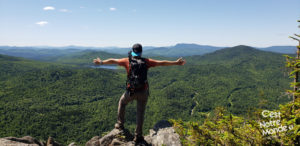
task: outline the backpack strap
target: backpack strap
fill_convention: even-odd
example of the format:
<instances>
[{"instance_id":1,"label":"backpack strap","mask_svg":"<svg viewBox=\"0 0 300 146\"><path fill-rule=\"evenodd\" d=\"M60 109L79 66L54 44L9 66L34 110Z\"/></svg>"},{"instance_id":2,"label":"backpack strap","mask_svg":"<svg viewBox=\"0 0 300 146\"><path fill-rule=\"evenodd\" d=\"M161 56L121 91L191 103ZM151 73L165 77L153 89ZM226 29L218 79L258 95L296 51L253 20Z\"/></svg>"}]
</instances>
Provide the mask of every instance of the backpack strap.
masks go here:
<instances>
[{"instance_id":1,"label":"backpack strap","mask_svg":"<svg viewBox=\"0 0 300 146\"><path fill-rule=\"evenodd\" d=\"M131 56L132 51L129 51L128 53L129 67L129 71L127 75L126 85L126 89L128 93L129 92L131 96L133 94L133 90L130 86L130 85L129 81L130 83L129 78L131 73L131 69L132 55Z\"/></svg>"}]
</instances>

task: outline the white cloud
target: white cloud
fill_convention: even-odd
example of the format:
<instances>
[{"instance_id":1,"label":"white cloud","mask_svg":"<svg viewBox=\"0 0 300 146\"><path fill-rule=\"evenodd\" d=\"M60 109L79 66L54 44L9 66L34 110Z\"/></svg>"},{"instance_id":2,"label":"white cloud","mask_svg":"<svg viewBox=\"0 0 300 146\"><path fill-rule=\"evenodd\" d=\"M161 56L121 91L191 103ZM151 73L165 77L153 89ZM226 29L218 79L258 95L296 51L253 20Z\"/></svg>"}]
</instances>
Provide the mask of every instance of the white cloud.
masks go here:
<instances>
[{"instance_id":1,"label":"white cloud","mask_svg":"<svg viewBox=\"0 0 300 146\"><path fill-rule=\"evenodd\" d=\"M42 9L47 11L48 10L55 10L55 8L51 6L47 6Z\"/></svg>"},{"instance_id":2,"label":"white cloud","mask_svg":"<svg viewBox=\"0 0 300 146\"><path fill-rule=\"evenodd\" d=\"M116 8L112 7L108 9L111 11L116 11Z\"/></svg>"},{"instance_id":3,"label":"white cloud","mask_svg":"<svg viewBox=\"0 0 300 146\"><path fill-rule=\"evenodd\" d=\"M87 8L84 6L80 6L80 10L81 9Z\"/></svg>"},{"instance_id":4,"label":"white cloud","mask_svg":"<svg viewBox=\"0 0 300 146\"><path fill-rule=\"evenodd\" d=\"M60 12L72 12L70 10L66 9L60 9Z\"/></svg>"},{"instance_id":5,"label":"white cloud","mask_svg":"<svg viewBox=\"0 0 300 146\"><path fill-rule=\"evenodd\" d=\"M46 21L40 21L35 23L40 26L44 26L48 24L48 22Z\"/></svg>"}]
</instances>

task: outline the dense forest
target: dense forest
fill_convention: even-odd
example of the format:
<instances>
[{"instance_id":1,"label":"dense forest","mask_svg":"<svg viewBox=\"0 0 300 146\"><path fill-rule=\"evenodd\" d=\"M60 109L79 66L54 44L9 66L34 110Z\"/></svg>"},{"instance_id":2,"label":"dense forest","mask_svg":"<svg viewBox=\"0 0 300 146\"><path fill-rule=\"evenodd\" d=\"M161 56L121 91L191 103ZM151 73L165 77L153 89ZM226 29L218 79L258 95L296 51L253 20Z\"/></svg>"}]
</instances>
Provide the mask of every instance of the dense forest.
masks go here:
<instances>
[{"instance_id":1,"label":"dense forest","mask_svg":"<svg viewBox=\"0 0 300 146\"><path fill-rule=\"evenodd\" d=\"M74 141L82 145L95 135L99 135L112 129L117 117L117 106L119 98L124 91L126 76L124 69L120 68L113 70L98 68L91 68L94 57L107 58L113 57L117 58L126 57L126 54L122 55L111 54L100 51L96 52L84 51L69 55L57 56L48 62L43 62L8 56L0 54L0 137L13 136L19 137L29 135L42 139L46 139L50 136L54 137L59 143L67 144ZM284 104L291 100L284 93L291 79L284 75L285 71L283 54L262 51L246 46L238 46L222 49L205 55L191 56L185 58L188 63L184 66L162 67L153 68L149 70L150 95L146 109L144 129L145 134L158 120L177 119L199 123L205 122L208 114L221 106L229 115L238 116L246 118L248 113L258 108L272 110L279 109L279 104ZM126 127L132 131L135 127L135 102L127 106L126 113ZM155 59L175 59L177 58L153 57ZM179 122L183 127L187 125Z\"/></svg>"},{"instance_id":2,"label":"dense forest","mask_svg":"<svg viewBox=\"0 0 300 146\"><path fill-rule=\"evenodd\" d=\"M293 89L287 89L285 93L294 99L286 104L281 104L279 109L270 111L265 109L260 106L252 109L245 114L237 116L233 114L227 107L227 109L223 106L216 107L214 110L203 115L205 121L184 121L171 119L170 122L172 122L176 132L180 135L180 138L183 145L300 145L300 94L299 87L300 83L298 77L299 77L300 51L300 46L299 44L296 57L285 55L286 59L286 67L289 72L289 78L295 79L290 84ZM295 40L297 40L300 44L300 40L294 37L290 37ZM295 34L295 36L300 37L300 36Z\"/></svg>"},{"instance_id":3,"label":"dense forest","mask_svg":"<svg viewBox=\"0 0 300 146\"><path fill-rule=\"evenodd\" d=\"M294 102L291 102L287 104L280 105L279 109L272 111L261 109L257 109L248 112L246 116L236 116L226 110L222 107L217 107L212 111L206 114L204 122L196 122L177 120L170 120L175 128L176 132L180 135L181 141L184 145L254 145L300 145L300 98L296 98Z\"/></svg>"}]
</instances>

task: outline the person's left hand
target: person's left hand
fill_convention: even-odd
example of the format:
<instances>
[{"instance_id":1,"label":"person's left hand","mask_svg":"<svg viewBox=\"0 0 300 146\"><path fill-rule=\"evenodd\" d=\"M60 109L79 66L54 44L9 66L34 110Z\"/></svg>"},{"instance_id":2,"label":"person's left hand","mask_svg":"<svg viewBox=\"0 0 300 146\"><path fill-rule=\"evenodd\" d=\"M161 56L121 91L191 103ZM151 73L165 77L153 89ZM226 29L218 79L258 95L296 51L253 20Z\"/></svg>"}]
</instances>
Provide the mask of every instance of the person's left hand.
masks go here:
<instances>
[{"instance_id":1,"label":"person's left hand","mask_svg":"<svg viewBox=\"0 0 300 146\"><path fill-rule=\"evenodd\" d=\"M176 62L179 64L177 65L183 65L187 62L183 59L181 58L183 57L179 58Z\"/></svg>"},{"instance_id":2,"label":"person's left hand","mask_svg":"<svg viewBox=\"0 0 300 146\"><path fill-rule=\"evenodd\" d=\"M96 64L100 64L101 60L99 57L98 58L93 60L94 63Z\"/></svg>"}]
</instances>

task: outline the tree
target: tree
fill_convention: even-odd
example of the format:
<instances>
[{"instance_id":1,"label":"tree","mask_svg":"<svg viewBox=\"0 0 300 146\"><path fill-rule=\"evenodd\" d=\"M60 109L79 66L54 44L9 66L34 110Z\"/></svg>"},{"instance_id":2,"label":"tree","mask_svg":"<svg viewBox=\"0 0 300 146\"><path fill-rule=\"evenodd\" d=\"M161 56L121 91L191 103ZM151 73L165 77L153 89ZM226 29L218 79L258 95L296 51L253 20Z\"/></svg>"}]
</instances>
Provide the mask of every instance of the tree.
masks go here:
<instances>
[{"instance_id":1,"label":"tree","mask_svg":"<svg viewBox=\"0 0 300 146\"><path fill-rule=\"evenodd\" d=\"M291 39L298 41L297 51L297 55L296 57L292 57L287 55L285 55L287 60L286 62L286 66L291 69L290 76L290 78L294 78L294 82L290 85L295 89L291 90L287 90L287 92L293 95L293 100L296 101L294 100L300 96L299 86L300 87L299 77L300 67L300 35L296 34L294 34L294 37L290 36ZM300 20L297 21L300 22ZM300 24L299 27L300 29Z\"/></svg>"}]
</instances>

